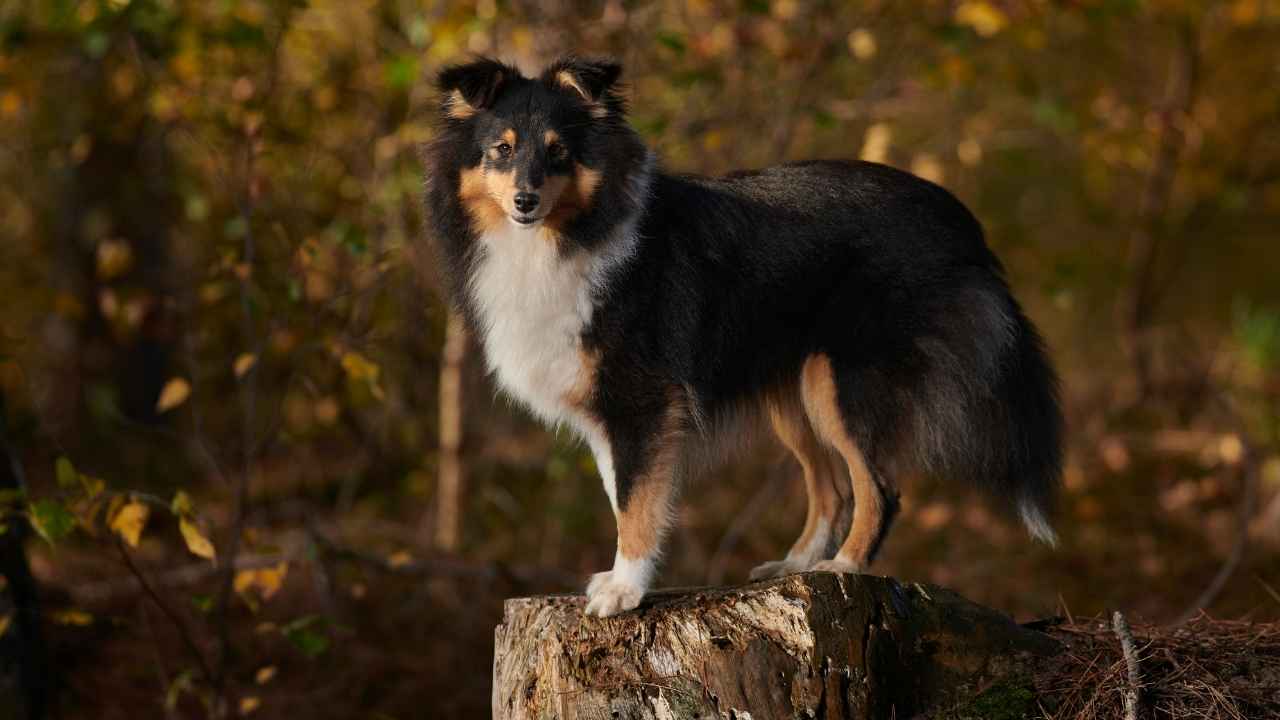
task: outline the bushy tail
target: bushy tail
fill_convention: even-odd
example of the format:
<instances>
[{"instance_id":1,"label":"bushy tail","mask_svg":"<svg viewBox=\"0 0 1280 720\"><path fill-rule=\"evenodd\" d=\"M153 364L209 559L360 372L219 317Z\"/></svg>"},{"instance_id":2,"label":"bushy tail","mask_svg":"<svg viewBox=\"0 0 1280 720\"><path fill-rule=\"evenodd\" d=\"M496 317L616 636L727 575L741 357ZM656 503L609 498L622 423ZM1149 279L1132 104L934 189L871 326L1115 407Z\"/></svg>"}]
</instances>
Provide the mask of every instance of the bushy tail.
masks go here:
<instances>
[{"instance_id":1,"label":"bushy tail","mask_svg":"<svg viewBox=\"0 0 1280 720\"><path fill-rule=\"evenodd\" d=\"M1057 539L1049 521L1061 478L1063 420L1058 399L1058 383L1041 338L1002 283L969 289L959 300L952 298L936 340L922 346L931 369L931 382L919 384L914 390L915 430L913 434L916 457L923 469L938 477L964 479L983 487L1016 514L1035 538L1053 546Z\"/></svg>"},{"instance_id":2,"label":"bushy tail","mask_svg":"<svg viewBox=\"0 0 1280 720\"><path fill-rule=\"evenodd\" d=\"M1032 537L1056 547L1057 537L1049 521L1061 481L1063 419L1059 402L1058 380L1048 360L1042 339L1015 303L1012 308L1015 321L1015 336L1003 394L1007 415L1008 464L1001 490L1015 501L1017 513Z\"/></svg>"}]
</instances>

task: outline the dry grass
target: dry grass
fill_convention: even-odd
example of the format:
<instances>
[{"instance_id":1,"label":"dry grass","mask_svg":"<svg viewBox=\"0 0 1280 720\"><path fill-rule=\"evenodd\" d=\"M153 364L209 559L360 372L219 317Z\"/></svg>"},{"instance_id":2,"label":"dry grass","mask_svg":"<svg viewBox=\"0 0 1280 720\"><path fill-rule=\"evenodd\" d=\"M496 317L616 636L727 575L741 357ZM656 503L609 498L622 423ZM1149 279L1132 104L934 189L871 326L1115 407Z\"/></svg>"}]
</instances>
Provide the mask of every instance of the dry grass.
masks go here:
<instances>
[{"instance_id":1,"label":"dry grass","mask_svg":"<svg viewBox=\"0 0 1280 720\"><path fill-rule=\"evenodd\" d=\"M1169 627L1134 624L1132 630L1138 654L1142 681L1139 718L1195 718L1237 720L1280 717L1280 624L1217 620L1202 615L1183 626ZM1121 646L1110 624L1101 619L1057 626L1050 631L1066 644L1066 650L1034 679L1044 716L1053 720L1089 720L1124 717L1123 694L1130 685Z\"/></svg>"}]
</instances>

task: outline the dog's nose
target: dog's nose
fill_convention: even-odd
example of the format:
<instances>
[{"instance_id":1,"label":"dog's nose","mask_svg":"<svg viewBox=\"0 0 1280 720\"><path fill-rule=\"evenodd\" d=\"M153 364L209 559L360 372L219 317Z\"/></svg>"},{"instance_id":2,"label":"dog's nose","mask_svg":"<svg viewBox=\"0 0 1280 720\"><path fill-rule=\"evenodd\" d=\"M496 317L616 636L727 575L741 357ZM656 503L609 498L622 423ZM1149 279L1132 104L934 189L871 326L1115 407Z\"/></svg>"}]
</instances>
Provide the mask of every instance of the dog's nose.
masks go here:
<instances>
[{"instance_id":1,"label":"dog's nose","mask_svg":"<svg viewBox=\"0 0 1280 720\"><path fill-rule=\"evenodd\" d=\"M514 198L514 204L517 209L524 213L528 213L537 208L540 199L538 193L526 192L518 192Z\"/></svg>"}]
</instances>

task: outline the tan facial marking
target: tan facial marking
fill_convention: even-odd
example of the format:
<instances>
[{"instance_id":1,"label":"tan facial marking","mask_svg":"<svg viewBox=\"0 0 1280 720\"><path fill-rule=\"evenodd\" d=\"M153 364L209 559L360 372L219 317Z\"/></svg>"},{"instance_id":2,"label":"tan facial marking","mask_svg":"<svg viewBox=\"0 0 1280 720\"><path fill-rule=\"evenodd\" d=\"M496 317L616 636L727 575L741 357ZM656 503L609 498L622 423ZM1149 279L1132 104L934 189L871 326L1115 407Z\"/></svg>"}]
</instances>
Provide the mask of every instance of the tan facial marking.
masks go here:
<instances>
[{"instance_id":1,"label":"tan facial marking","mask_svg":"<svg viewBox=\"0 0 1280 720\"><path fill-rule=\"evenodd\" d=\"M493 229L506 221L507 212L504 208L514 194L514 171L504 172L487 172L480 166L463 169L460 176L459 197L471 218L481 231Z\"/></svg>"},{"instance_id":2,"label":"tan facial marking","mask_svg":"<svg viewBox=\"0 0 1280 720\"><path fill-rule=\"evenodd\" d=\"M509 128L502 133L501 138L502 140L510 145L514 148L517 142L517 135L514 128Z\"/></svg>"},{"instance_id":3,"label":"tan facial marking","mask_svg":"<svg viewBox=\"0 0 1280 720\"><path fill-rule=\"evenodd\" d=\"M556 131L549 129L544 134L544 144L549 146L560 140L560 137Z\"/></svg>"},{"instance_id":4,"label":"tan facial marking","mask_svg":"<svg viewBox=\"0 0 1280 720\"><path fill-rule=\"evenodd\" d=\"M601 172L577 163L571 175L557 175L548 177L543 189L544 202L551 203L553 208L545 221L554 229L563 230L575 216L590 207L591 199L602 180Z\"/></svg>"}]
</instances>

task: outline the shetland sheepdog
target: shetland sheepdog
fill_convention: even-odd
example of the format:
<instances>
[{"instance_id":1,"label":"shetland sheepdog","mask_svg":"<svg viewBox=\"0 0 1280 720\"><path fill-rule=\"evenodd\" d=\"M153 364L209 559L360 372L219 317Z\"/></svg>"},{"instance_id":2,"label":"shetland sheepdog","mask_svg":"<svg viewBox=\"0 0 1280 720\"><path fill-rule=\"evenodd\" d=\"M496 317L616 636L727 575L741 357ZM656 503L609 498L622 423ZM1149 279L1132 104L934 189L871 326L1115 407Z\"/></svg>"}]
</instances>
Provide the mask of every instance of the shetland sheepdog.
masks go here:
<instances>
[{"instance_id":1,"label":"shetland sheepdog","mask_svg":"<svg viewBox=\"0 0 1280 720\"><path fill-rule=\"evenodd\" d=\"M752 579L805 571L862 572L870 564L896 515L899 481L915 474L978 484L993 493L1041 541L1056 542L1048 517L1061 472L1062 419L1055 376L1039 334L1018 305L975 217L947 190L906 172L867 161L814 160L712 177L667 172L630 126L615 61L568 56L531 78L499 60L481 59L447 68L438 75L440 129L424 152L428 229L443 264L451 301L465 317L499 386L549 425L568 427L591 448L618 526L614 567L590 578L586 613L606 617L636 608L651 584L679 488L686 477L738 448L747 428L769 428L800 463L809 500L804 528L785 558L755 567Z\"/></svg>"}]
</instances>

